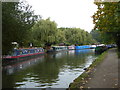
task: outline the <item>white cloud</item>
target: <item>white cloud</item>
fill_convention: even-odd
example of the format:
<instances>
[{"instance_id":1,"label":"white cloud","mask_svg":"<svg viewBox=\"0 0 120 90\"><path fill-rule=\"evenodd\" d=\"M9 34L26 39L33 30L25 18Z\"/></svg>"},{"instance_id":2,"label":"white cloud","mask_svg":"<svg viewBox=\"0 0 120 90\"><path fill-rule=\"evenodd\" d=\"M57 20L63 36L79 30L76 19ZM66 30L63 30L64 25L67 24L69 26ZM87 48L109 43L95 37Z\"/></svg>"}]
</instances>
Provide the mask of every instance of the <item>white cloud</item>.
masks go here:
<instances>
[{"instance_id":1,"label":"white cloud","mask_svg":"<svg viewBox=\"0 0 120 90\"><path fill-rule=\"evenodd\" d=\"M35 14L39 14L40 15L45 19L49 17L50 17L52 21L53 19L58 25L58 27L75 27L83 29L90 32L94 25L93 25L91 16L92 16L97 9L96 5L93 4L93 0L26 0L32 7L34 11L35 9Z\"/></svg>"}]
</instances>

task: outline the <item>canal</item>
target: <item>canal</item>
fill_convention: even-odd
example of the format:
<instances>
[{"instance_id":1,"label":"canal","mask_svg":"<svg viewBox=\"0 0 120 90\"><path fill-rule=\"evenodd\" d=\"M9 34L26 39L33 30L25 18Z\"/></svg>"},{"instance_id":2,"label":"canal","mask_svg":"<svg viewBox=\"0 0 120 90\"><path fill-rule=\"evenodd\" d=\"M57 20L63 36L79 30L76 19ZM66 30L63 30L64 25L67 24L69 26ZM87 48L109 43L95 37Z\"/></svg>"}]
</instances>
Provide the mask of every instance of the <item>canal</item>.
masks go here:
<instances>
[{"instance_id":1,"label":"canal","mask_svg":"<svg viewBox=\"0 0 120 90\"><path fill-rule=\"evenodd\" d=\"M2 87L5 88L68 88L70 83L76 78L80 75L81 75L84 70L83 69L89 66L95 59L97 57L94 52L94 49L87 49L83 50L73 50L57 52L45 54L40 56L36 58L26 59L27 60L22 60L19 62L13 62L4 66L3 65L2 80Z\"/></svg>"}]
</instances>

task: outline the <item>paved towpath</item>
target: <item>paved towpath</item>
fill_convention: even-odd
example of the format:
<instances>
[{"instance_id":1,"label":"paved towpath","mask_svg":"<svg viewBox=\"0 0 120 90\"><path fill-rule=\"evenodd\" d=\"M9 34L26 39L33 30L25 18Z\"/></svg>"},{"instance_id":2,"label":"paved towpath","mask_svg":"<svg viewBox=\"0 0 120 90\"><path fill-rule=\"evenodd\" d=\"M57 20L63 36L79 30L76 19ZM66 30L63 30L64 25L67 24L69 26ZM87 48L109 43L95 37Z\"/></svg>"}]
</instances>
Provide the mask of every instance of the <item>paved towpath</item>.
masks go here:
<instances>
[{"instance_id":1,"label":"paved towpath","mask_svg":"<svg viewBox=\"0 0 120 90\"><path fill-rule=\"evenodd\" d=\"M82 87L91 88L118 88L118 86L120 87L118 84L118 60L119 62L117 55L117 49L114 48L109 50L107 55L103 61L95 68L95 70L88 80L88 82Z\"/></svg>"}]
</instances>

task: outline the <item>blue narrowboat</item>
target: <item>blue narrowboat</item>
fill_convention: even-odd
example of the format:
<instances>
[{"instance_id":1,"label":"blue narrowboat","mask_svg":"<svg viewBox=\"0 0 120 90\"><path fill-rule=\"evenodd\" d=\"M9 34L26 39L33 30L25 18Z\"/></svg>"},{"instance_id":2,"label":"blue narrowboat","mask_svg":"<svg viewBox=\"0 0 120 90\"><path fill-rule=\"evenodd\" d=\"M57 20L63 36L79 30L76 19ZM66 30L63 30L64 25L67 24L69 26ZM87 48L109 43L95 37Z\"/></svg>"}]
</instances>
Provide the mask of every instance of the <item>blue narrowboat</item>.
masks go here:
<instances>
[{"instance_id":1,"label":"blue narrowboat","mask_svg":"<svg viewBox=\"0 0 120 90\"><path fill-rule=\"evenodd\" d=\"M90 49L92 47L89 45L85 45L81 46L75 46L76 51L77 50L82 49Z\"/></svg>"}]
</instances>

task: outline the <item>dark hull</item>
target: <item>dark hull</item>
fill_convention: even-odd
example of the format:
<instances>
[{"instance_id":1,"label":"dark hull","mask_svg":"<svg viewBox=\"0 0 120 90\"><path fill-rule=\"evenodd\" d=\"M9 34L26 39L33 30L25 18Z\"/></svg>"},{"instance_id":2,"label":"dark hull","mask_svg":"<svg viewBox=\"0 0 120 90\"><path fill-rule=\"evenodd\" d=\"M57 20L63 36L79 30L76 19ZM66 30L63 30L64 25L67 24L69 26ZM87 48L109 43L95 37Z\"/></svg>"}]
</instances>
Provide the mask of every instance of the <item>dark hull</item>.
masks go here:
<instances>
[{"instance_id":1,"label":"dark hull","mask_svg":"<svg viewBox=\"0 0 120 90\"><path fill-rule=\"evenodd\" d=\"M2 66L6 66L7 65L16 63L21 62L22 62L32 59L37 58L43 56L44 53L39 53L41 54L32 55L23 57L15 58L3 58L2 61Z\"/></svg>"}]
</instances>

